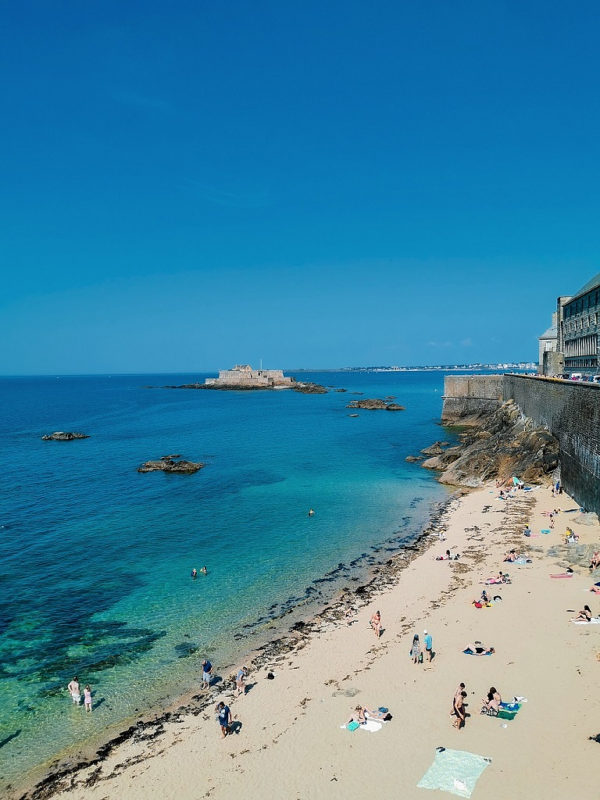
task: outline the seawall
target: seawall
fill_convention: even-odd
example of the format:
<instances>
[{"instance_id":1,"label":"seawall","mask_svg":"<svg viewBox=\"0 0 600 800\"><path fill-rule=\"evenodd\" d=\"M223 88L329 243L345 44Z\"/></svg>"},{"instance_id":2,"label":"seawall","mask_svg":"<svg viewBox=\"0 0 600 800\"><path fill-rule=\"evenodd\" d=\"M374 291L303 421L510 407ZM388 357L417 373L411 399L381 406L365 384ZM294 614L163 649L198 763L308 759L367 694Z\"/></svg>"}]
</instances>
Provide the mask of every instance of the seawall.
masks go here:
<instances>
[{"instance_id":1,"label":"seawall","mask_svg":"<svg viewBox=\"0 0 600 800\"><path fill-rule=\"evenodd\" d=\"M504 401L512 398L523 415L531 419L537 425L547 428L559 442L561 481L566 491L574 497L581 506L600 514L600 385L565 381L533 376L507 374L502 376L496 375L468 376L446 376L442 422L446 424L465 424L478 414L494 410Z\"/></svg>"},{"instance_id":2,"label":"seawall","mask_svg":"<svg viewBox=\"0 0 600 800\"><path fill-rule=\"evenodd\" d=\"M447 424L459 423L465 424L476 419L480 415L495 411L503 401L504 388L503 383L504 375L467 375L455 376L447 375L444 381L444 399L442 415L442 423Z\"/></svg>"}]
</instances>

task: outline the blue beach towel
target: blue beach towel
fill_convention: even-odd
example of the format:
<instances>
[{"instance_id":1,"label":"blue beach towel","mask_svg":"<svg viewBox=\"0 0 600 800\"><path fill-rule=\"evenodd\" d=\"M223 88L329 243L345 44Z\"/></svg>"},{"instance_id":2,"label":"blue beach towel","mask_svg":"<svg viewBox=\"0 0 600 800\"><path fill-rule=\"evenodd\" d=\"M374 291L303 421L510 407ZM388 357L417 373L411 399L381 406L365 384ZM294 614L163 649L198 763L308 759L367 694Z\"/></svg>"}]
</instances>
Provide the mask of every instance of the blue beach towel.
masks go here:
<instances>
[{"instance_id":1,"label":"blue beach towel","mask_svg":"<svg viewBox=\"0 0 600 800\"><path fill-rule=\"evenodd\" d=\"M541 529L541 533L544 534L550 534L551 532L551 530L549 529Z\"/></svg>"},{"instance_id":2,"label":"blue beach towel","mask_svg":"<svg viewBox=\"0 0 600 800\"><path fill-rule=\"evenodd\" d=\"M434 762L417 785L419 788L434 789L439 789L461 797L469 798L474 790L477 781L484 769L491 763L491 759L464 751L451 750L441 747L436 750Z\"/></svg>"},{"instance_id":3,"label":"blue beach towel","mask_svg":"<svg viewBox=\"0 0 600 800\"><path fill-rule=\"evenodd\" d=\"M493 654L489 652L488 652L480 654L475 653L471 648L466 648L463 652L464 654L471 655L478 655L489 656Z\"/></svg>"}]
</instances>

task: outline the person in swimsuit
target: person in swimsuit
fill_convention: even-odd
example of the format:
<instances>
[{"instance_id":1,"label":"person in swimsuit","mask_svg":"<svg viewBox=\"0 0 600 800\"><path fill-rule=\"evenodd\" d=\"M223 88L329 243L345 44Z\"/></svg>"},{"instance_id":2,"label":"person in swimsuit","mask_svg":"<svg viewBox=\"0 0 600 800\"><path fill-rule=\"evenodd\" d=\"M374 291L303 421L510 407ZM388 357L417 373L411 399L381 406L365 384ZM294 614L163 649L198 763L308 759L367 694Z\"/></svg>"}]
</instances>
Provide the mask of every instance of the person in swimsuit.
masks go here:
<instances>
[{"instance_id":1,"label":"person in swimsuit","mask_svg":"<svg viewBox=\"0 0 600 800\"><path fill-rule=\"evenodd\" d=\"M465 725L466 717L466 713L464 705L464 700L466 699L467 695L465 691L461 691L459 695L454 697L453 706L453 713L456 717L452 725L459 730Z\"/></svg>"},{"instance_id":2,"label":"person in swimsuit","mask_svg":"<svg viewBox=\"0 0 600 800\"><path fill-rule=\"evenodd\" d=\"M86 712L92 712L92 700L91 687L88 685L86 685L84 691L84 704Z\"/></svg>"},{"instance_id":3,"label":"person in swimsuit","mask_svg":"<svg viewBox=\"0 0 600 800\"><path fill-rule=\"evenodd\" d=\"M197 572L196 568L193 568L191 572L191 577L195 579L196 578L198 573Z\"/></svg>"},{"instance_id":4,"label":"person in swimsuit","mask_svg":"<svg viewBox=\"0 0 600 800\"><path fill-rule=\"evenodd\" d=\"M486 698L482 701L483 705L482 709L482 713L486 713L490 711L497 713L499 709L501 701L501 696L495 687L491 686Z\"/></svg>"},{"instance_id":5,"label":"person in swimsuit","mask_svg":"<svg viewBox=\"0 0 600 800\"><path fill-rule=\"evenodd\" d=\"M600 565L600 551L595 551L592 556L590 561L589 568L591 570L598 568Z\"/></svg>"},{"instance_id":6,"label":"person in swimsuit","mask_svg":"<svg viewBox=\"0 0 600 800\"><path fill-rule=\"evenodd\" d=\"M508 552L510 553L505 554L504 562L515 562L518 557L514 548Z\"/></svg>"},{"instance_id":7,"label":"person in swimsuit","mask_svg":"<svg viewBox=\"0 0 600 800\"><path fill-rule=\"evenodd\" d=\"M588 605L584 605L584 607L572 621L585 621L589 622L592 618L592 614L591 610Z\"/></svg>"},{"instance_id":8,"label":"person in swimsuit","mask_svg":"<svg viewBox=\"0 0 600 800\"><path fill-rule=\"evenodd\" d=\"M208 567L204 566L201 568L201 572L205 575L207 574L207 568Z\"/></svg>"},{"instance_id":9,"label":"person in swimsuit","mask_svg":"<svg viewBox=\"0 0 600 800\"><path fill-rule=\"evenodd\" d=\"M466 646L465 650L471 650L473 654L478 656L485 655L490 655L496 652L493 647L488 647L484 646L481 642L475 642L474 644L470 643Z\"/></svg>"},{"instance_id":10,"label":"person in swimsuit","mask_svg":"<svg viewBox=\"0 0 600 800\"><path fill-rule=\"evenodd\" d=\"M68 684L68 690L72 698L73 703L79 705L81 698L80 687L77 676L74 676L73 680Z\"/></svg>"},{"instance_id":11,"label":"person in swimsuit","mask_svg":"<svg viewBox=\"0 0 600 800\"><path fill-rule=\"evenodd\" d=\"M378 609L372 616L370 620L370 624L375 633L377 639L381 634L381 615Z\"/></svg>"},{"instance_id":12,"label":"person in swimsuit","mask_svg":"<svg viewBox=\"0 0 600 800\"><path fill-rule=\"evenodd\" d=\"M245 679L248 673L247 667L243 666L242 668L238 670L236 677L236 696L245 695L246 689Z\"/></svg>"}]
</instances>

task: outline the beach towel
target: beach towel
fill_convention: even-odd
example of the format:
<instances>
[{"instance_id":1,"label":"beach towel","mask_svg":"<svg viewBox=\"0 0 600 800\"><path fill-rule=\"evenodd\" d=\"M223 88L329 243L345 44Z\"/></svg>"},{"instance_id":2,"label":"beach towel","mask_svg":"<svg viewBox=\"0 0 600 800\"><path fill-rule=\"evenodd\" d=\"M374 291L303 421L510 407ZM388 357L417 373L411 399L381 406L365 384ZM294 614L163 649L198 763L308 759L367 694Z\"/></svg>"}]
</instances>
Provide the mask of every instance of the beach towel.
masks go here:
<instances>
[{"instance_id":1,"label":"beach towel","mask_svg":"<svg viewBox=\"0 0 600 800\"><path fill-rule=\"evenodd\" d=\"M509 563L514 563L520 565L532 563L532 559L528 559L524 557L519 557L514 560L514 561Z\"/></svg>"},{"instance_id":2,"label":"beach towel","mask_svg":"<svg viewBox=\"0 0 600 800\"><path fill-rule=\"evenodd\" d=\"M503 702L500 703L500 708L503 710L516 713L521 708L520 703L514 701L509 703Z\"/></svg>"},{"instance_id":3,"label":"beach towel","mask_svg":"<svg viewBox=\"0 0 600 800\"><path fill-rule=\"evenodd\" d=\"M453 750L440 747L436 750L435 760L417 785L418 788L439 789L461 797L469 798L474 790L477 781L484 769L491 763L491 759L464 751Z\"/></svg>"},{"instance_id":4,"label":"beach towel","mask_svg":"<svg viewBox=\"0 0 600 800\"><path fill-rule=\"evenodd\" d=\"M474 652L471 648L467 648L463 651L463 653L468 655L485 656L489 656L493 654L489 652L479 653Z\"/></svg>"},{"instance_id":5,"label":"beach towel","mask_svg":"<svg viewBox=\"0 0 600 800\"><path fill-rule=\"evenodd\" d=\"M355 721L353 721L342 727L344 727L348 730L352 732L358 728L360 727L359 723Z\"/></svg>"},{"instance_id":6,"label":"beach towel","mask_svg":"<svg viewBox=\"0 0 600 800\"><path fill-rule=\"evenodd\" d=\"M382 722L374 719L368 718L367 721L359 726L361 730L368 732L377 732L381 730L383 726Z\"/></svg>"},{"instance_id":7,"label":"beach towel","mask_svg":"<svg viewBox=\"0 0 600 800\"><path fill-rule=\"evenodd\" d=\"M551 533L551 529L541 529L541 533L544 534L549 534Z\"/></svg>"},{"instance_id":8,"label":"beach towel","mask_svg":"<svg viewBox=\"0 0 600 800\"><path fill-rule=\"evenodd\" d=\"M571 573L567 572L568 573L552 574L551 573L550 577L556 579L566 578L570 578L572 577L574 573L570 572Z\"/></svg>"},{"instance_id":9,"label":"beach towel","mask_svg":"<svg viewBox=\"0 0 600 800\"><path fill-rule=\"evenodd\" d=\"M592 617L590 621L584 620L570 620L575 624L583 625L594 624L600 624L600 617Z\"/></svg>"}]
</instances>

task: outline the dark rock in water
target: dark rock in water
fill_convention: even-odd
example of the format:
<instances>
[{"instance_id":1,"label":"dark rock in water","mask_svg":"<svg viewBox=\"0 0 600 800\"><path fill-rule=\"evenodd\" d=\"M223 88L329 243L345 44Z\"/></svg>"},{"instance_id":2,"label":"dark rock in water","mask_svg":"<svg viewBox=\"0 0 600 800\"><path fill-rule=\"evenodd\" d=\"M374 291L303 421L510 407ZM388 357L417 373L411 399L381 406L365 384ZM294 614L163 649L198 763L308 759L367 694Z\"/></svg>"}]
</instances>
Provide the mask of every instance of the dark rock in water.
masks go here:
<instances>
[{"instance_id":1,"label":"dark rock in water","mask_svg":"<svg viewBox=\"0 0 600 800\"><path fill-rule=\"evenodd\" d=\"M84 439L89 438L89 435L83 433L73 432L66 432L58 431L51 434L47 434L42 436L42 440L47 441L69 441L77 439Z\"/></svg>"},{"instance_id":2,"label":"dark rock in water","mask_svg":"<svg viewBox=\"0 0 600 800\"><path fill-rule=\"evenodd\" d=\"M140 466L137 471L141 473L145 473L155 471L162 471L171 473L186 474L191 474L196 472L206 465L199 462L194 462L183 460L176 461L173 457L162 457L161 459L148 461Z\"/></svg>"},{"instance_id":3,"label":"dark rock in water","mask_svg":"<svg viewBox=\"0 0 600 800\"><path fill-rule=\"evenodd\" d=\"M322 394L327 393L327 389L323 386L315 383L297 383L292 386L293 391L300 393L315 394Z\"/></svg>"},{"instance_id":4,"label":"dark rock in water","mask_svg":"<svg viewBox=\"0 0 600 800\"><path fill-rule=\"evenodd\" d=\"M406 463L407 462L417 462L423 460L424 456L416 456L410 455L405 458Z\"/></svg>"},{"instance_id":5,"label":"dark rock in water","mask_svg":"<svg viewBox=\"0 0 600 800\"><path fill-rule=\"evenodd\" d=\"M358 408L368 410L385 410L394 411L405 410L402 406L392 402L387 402L383 400L379 399L365 398L367 399L355 400L352 401L345 407L350 408Z\"/></svg>"},{"instance_id":6,"label":"dark rock in water","mask_svg":"<svg viewBox=\"0 0 600 800\"><path fill-rule=\"evenodd\" d=\"M161 456L161 460L182 458L180 454L169 454L171 455L167 455Z\"/></svg>"},{"instance_id":7,"label":"dark rock in water","mask_svg":"<svg viewBox=\"0 0 600 800\"><path fill-rule=\"evenodd\" d=\"M450 448L423 462L422 466L443 471L438 480L443 483L451 485L477 487L490 480L497 478L504 480L516 475L526 483L539 482L544 475L554 470L558 465L559 443L545 428L535 426L533 421L523 416L513 400L509 400L496 410L481 416L478 426L470 429L460 435L462 442L459 446Z\"/></svg>"},{"instance_id":8,"label":"dark rock in water","mask_svg":"<svg viewBox=\"0 0 600 800\"><path fill-rule=\"evenodd\" d=\"M343 393L347 392L347 389L343 388L338 388L334 390L339 393Z\"/></svg>"}]
</instances>

